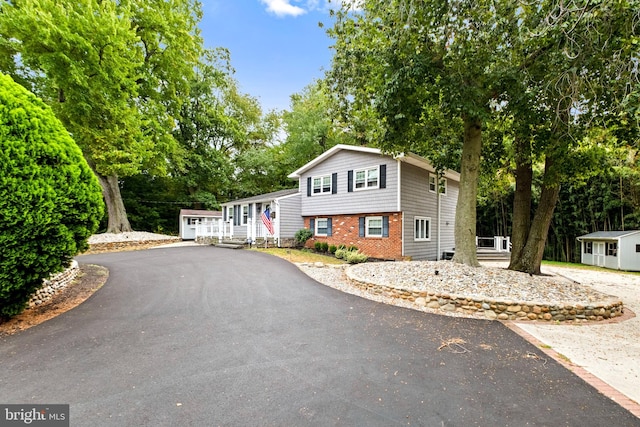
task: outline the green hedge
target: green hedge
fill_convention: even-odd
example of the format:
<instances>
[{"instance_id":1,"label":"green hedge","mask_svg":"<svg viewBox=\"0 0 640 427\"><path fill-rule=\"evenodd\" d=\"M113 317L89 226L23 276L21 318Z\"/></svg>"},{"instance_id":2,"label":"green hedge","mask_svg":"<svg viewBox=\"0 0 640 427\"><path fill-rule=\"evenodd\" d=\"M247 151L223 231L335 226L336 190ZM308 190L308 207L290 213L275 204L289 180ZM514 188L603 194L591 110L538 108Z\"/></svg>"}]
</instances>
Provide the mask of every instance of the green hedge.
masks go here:
<instances>
[{"instance_id":1,"label":"green hedge","mask_svg":"<svg viewBox=\"0 0 640 427\"><path fill-rule=\"evenodd\" d=\"M7 76L0 74L0 318L11 317L24 309L30 295L41 286L44 278L67 267L77 253L87 248L87 239L97 228L103 213L103 205L100 186L78 147L49 107Z\"/></svg>"}]
</instances>

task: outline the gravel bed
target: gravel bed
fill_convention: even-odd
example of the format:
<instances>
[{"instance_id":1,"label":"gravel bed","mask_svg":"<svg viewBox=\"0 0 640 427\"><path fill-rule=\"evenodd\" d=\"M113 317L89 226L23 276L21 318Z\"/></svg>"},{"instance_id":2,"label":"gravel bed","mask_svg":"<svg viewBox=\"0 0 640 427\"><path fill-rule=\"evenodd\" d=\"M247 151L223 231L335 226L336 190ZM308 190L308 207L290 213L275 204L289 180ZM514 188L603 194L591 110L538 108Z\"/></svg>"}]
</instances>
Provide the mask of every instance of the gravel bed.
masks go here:
<instances>
[{"instance_id":1,"label":"gravel bed","mask_svg":"<svg viewBox=\"0 0 640 427\"><path fill-rule=\"evenodd\" d=\"M175 236L159 234L149 232L133 231L134 232L112 233L108 233L96 234L89 237L88 242L90 244L111 243L139 241L168 240L179 238Z\"/></svg>"},{"instance_id":2,"label":"gravel bed","mask_svg":"<svg viewBox=\"0 0 640 427\"><path fill-rule=\"evenodd\" d=\"M589 305L598 302L618 300L617 298L597 291L591 287L574 282L561 276L533 276L496 267L480 267L476 268L454 263L450 261L413 261L409 262L386 262L357 264L349 267L349 276L360 281L412 291L425 291L434 293L510 302L525 302L549 305L572 304ZM309 265L301 265L300 268L307 274L321 283L355 294L361 294L346 282L340 268L320 268Z\"/></svg>"}]
</instances>

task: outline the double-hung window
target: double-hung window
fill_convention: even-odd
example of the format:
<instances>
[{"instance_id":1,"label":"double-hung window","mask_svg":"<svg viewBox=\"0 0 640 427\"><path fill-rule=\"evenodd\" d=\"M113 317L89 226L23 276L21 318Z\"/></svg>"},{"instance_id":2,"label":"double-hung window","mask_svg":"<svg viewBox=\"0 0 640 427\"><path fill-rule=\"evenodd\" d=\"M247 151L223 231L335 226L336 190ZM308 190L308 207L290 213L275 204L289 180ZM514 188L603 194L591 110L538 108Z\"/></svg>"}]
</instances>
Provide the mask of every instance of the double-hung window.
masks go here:
<instances>
[{"instance_id":1,"label":"double-hung window","mask_svg":"<svg viewBox=\"0 0 640 427\"><path fill-rule=\"evenodd\" d=\"M607 255L610 256L616 257L617 256L617 252L618 246L617 242L613 242L611 243L607 243L606 245L607 251Z\"/></svg>"},{"instance_id":2,"label":"double-hung window","mask_svg":"<svg viewBox=\"0 0 640 427\"><path fill-rule=\"evenodd\" d=\"M324 175L326 176L313 177L313 194L330 194L332 191L332 175Z\"/></svg>"},{"instance_id":3,"label":"double-hung window","mask_svg":"<svg viewBox=\"0 0 640 427\"><path fill-rule=\"evenodd\" d=\"M326 218L317 218L315 222L316 227L315 234L317 236L327 236L328 234L328 219Z\"/></svg>"},{"instance_id":4,"label":"double-hung window","mask_svg":"<svg viewBox=\"0 0 640 427\"><path fill-rule=\"evenodd\" d=\"M430 173L429 176L429 191L435 193L437 190L437 175L435 174ZM443 195L447 195L447 179L443 177L443 178L440 179L440 183L439 185L440 189L440 193Z\"/></svg>"},{"instance_id":5,"label":"double-hung window","mask_svg":"<svg viewBox=\"0 0 640 427\"><path fill-rule=\"evenodd\" d=\"M247 205L243 205L242 208L242 224L240 225L246 225L248 224L249 210L249 206Z\"/></svg>"},{"instance_id":6,"label":"double-hung window","mask_svg":"<svg viewBox=\"0 0 640 427\"><path fill-rule=\"evenodd\" d=\"M383 220L381 216L375 217L366 217L366 237L383 237Z\"/></svg>"},{"instance_id":7,"label":"double-hung window","mask_svg":"<svg viewBox=\"0 0 640 427\"><path fill-rule=\"evenodd\" d=\"M430 218L424 217L415 217L414 220L415 224L414 233L414 240L419 241L426 241L430 240Z\"/></svg>"},{"instance_id":8,"label":"double-hung window","mask_svg":"<svg viewBox=\"0 0 640 427\"><path fill-rule=\"evenodd\" d=\"M354 171L355 177L355 190L378 188L379 184L379 171L377 166L372 168L356 170Z\"/></svg>"}]
</instances>

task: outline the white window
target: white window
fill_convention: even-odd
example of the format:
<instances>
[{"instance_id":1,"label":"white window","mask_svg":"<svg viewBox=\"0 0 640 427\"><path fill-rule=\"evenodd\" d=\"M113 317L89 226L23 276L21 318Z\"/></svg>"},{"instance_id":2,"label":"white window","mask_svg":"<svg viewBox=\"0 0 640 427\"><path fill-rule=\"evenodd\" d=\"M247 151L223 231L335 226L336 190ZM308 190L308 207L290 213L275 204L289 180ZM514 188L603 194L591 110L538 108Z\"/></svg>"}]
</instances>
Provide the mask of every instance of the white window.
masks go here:
<instances>
[{"instance_id":1,"label":"white window","mask_svg":"<svg viewBox=\"0 0 640 427\"><path fill-rule=\"evenodd\" d=\"M355 177L355 190L378 188L379 184L379 167L372 167L374 168L363 169L354 171Z\"/></svg>"},{"instance_id":2,"label":"white window","mask_svg":"<svg viewBox=\"0 0 640 427\"><path fill-rule=\"evenodd\" d=\"M332 179L331 175L325 175L327 176L313 177L313 189L312 194L323 194L332 192Z\"/></svg>"},{"instance_id":3,"label":"white window","mask_svg":"<svg viewBox=\"0 0 640 427\"><path fill-rule=\"evenodd\" d=\"M435 174L431 174L430 172L429 177L429 191L435 193L437 188L436 184L437 180L437 175ZM443 196L447 194L447 179L445 178L441 178L440 181L440 192Z\"/></svg>"},{"instance_id":4,"label":"white window","mask_svg":"<svg viewBox=\"0 0 640 427\"><path fill-rule=\"evenodd\" d=\"M248 205L243 205L242 208L242 225L247 225L248 221L249 207Z\"/></svg>"},{"instance_id":5,"label":"white window","mask_svg":"<svg viewBox=\"0 0 640 427\"><path fill-rule=\"evenodd\" d=\"M612 242L614 243L607 243L606 246L606 253L608 256L617 257L617 253L618 247L617 242Z\"/></svg>"},{"instance_id":6,"label":"white window","mask_svg":"<svg viewBox=\"0 0 640 427\"><path fill-rule=\"evenodd\" d=\"M381 216L378 217L366 217L366 232L365 237L383 237L383 220Z\"/></svg>"},{"instance_id":7,"label":"white window","mask_svg":"<svg viewBox=\"0 0 640 427\"><path fill-rule=\"evenodd\" d=\"M228 206L227 209L227 218L230 223L233 223L234 214L234 210L233 206Z\"/></svg>"},{"instance_id":8,"label":"white window","mask_svg":"<svg viewBox=\"0 0 640 427\"><path fill-rule=\"evenodd\" d=\"M586 242L585 243L585 253L588 254L593 254L593 242L589 241L588 241Z\"/></svg>"},{"instance_id":9,"label":"white window","mask_svg":"<svg viewBox=\"0 0 640 427\"><path fill-rule=\"evenodd\" d=\"M315 222L316 227L315 234L317 236L327 236L328 232L328 219L326 218L317 218Z\"/></svg>"},{"instance_id":10,"label":"white window","mask_svg":"<svg viewBox=\"0 0 640 427\"><path fill-rule=\"evenodd\" d=\"M430 241L430 218L426 217L414 217L414 221L415 225L414 230L414 240L419 241Z\"/></svg>"}]
</instances>

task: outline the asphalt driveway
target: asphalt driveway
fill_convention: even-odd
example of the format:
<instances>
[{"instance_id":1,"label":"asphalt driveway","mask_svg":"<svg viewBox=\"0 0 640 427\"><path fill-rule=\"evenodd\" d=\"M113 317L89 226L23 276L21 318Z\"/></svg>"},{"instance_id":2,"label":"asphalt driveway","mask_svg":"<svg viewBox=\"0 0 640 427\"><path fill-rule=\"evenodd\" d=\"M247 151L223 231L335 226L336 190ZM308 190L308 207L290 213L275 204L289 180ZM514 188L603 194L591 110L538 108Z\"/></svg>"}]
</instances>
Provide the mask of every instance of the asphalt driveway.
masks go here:
<instances>
[{"instance_id":1,"label":"asphalt driveway","mask_svg":"<svg viewBox=\"0 0 640 427\"><path fill-rule=\"evenodd\" d=\"M71 426L191 426L268 426L321 425L372 426L412 425L433 426L639 426L639 420L498 322L443 317L385 305L345 294L317 283L284 260L251 251L229 250L203 246L146 250L78 257L78 262L104 265L111 271L107 284L82 305L52 320L14 336L0 339L0 403L70 403Z\"/></svg>"}]
</instances>

